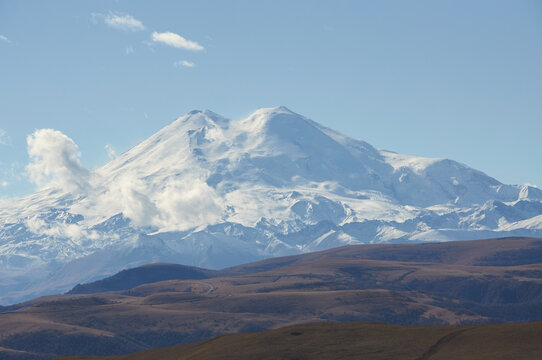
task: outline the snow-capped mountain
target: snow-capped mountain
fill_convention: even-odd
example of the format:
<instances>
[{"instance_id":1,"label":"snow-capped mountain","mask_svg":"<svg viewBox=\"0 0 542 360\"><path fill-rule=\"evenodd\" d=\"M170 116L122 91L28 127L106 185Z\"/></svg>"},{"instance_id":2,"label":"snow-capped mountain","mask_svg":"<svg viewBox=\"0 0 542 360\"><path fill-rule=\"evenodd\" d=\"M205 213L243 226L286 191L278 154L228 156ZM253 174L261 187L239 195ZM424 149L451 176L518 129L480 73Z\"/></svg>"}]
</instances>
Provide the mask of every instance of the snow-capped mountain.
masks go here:
<instances>
[{"instance_id":1,"label":"snow-capped mountain","mask_svg":"<svg viewBox=\"0 0 542 360\"><path fill-rule=\"evenodd\" d=\"M512 235L542 236L542 190L529 186L505 185L481 172L453 160L421 158L376 149L366 142L353 139L316 123L283 107L260 109L245 119L233 121L209 111L193 111L181 117L146 140L92 173L82 172L71 191L50 188L19 200L0 204L0 303L11 303L39 295L67 290L77 283L91 281L126 268L157 261L166 261L213 268L219 268L268 257L305 252L358 243L460 240Z\"/></svg>"}]
</instances>

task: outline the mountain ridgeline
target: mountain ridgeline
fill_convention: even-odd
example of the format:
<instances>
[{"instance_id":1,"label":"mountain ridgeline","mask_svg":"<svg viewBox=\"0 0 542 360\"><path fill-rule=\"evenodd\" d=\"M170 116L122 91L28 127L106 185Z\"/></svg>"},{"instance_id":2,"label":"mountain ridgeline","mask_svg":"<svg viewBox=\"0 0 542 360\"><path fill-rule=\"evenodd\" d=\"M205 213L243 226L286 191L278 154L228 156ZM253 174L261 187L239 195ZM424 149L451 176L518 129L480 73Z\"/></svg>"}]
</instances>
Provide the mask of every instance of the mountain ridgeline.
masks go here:
<instances>
[{"instance_id":1,"label":"mountain ridgeline","mask_svg":"<svg viewBox=\"0 0 542 360\"><path fill-rule=\"evenodd\" d=\"M428 242L511 236L542 236L542 190L531 186L506 185L487 175L453 160L422 158L376 149L368 143L346 136L282 107L261 109L242 120L229 120L208 110L188 113L78 182L86 184L71 192L51 188L0 206L0 273L4 280L0 285L0 303L9 304L41 295L67 291L79 283L91 282L125 269L153 262L181 263L190 266L218 269L271 257L299 254L353 244Z\"/></svg>"}]
</instances>

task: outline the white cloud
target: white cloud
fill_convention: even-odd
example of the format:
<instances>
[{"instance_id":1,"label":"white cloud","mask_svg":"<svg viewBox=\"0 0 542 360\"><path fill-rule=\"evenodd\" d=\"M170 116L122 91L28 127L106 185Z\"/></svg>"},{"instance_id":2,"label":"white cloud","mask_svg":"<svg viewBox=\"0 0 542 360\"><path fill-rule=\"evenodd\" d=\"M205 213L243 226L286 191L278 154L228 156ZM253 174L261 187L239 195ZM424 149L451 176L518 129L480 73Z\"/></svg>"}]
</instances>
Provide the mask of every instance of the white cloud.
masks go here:
<instances>
[{"instance_id":1,"label":"white cloud","mask_svg":"<svg viewBox=\"0 0 542 360\"><path fill-rule=\"evenodd\" d=\"M60 187L64 190L81 192L87 190L89 186L89 172L81 164L79 160L80 155L77 146L73 140L61 132L53 129L39 129L27 137L28 153L32 161L27 166L27 171L31 181L36 184L41 188L52 187Z\"/></svg>"},{"instance_id":2,"label":"white cloud","mask_svg":"<svg viewBox=\"0 0 542 360\"><path fill-rule=\"evenodd\" d=\"M155 42L159 42L176 48L180 48L188 50L197 51L204 50L204 47L196 42L188 40L181 36L175 33L169 32L160 33L156 32L152 32L152 40Z\"/></svg>"},{"instance_id":3,"label":"white cloud","mask_svg":"<svg viewBox=\"0 0 542 360\"><path fill-rule=\"evenodd\" d=\"M4 180L4 181L1 182L0 186L4 188L8 186L9 184L9 182Z\"/></svg>"},{"instance_id":4,"label":"white cloud","mask_svg":"<svg viewBox=\"0 0 542 360\"><path fill-rule=\"evenodd\" d=\"M89 231L83 228L81 225L73 223L68 223L57 221L45 221L37 216L29 217L24 220L24 223L30 232L37 234L60 238L66 238L77 242L85 238L90 239L99 239L100 235L95 230Z\"/></svg>"},{"instance_id":5,"label":"white cloud","mask_svg":"<svg viewBox=\"0 0 542 360\"><path fill-rule=\"evenodd\" d=\"M221 222L226 207L222 198L210 187L203 181L190 177L184 177L180 179L172 179L162 186L156 187L139 178L133 174L126 174L115 178L103 188L95 188L96 200L91 202L92 210L102 214L113 214L122 212L125 217L130 219L135 226L152 226L164 231L180 231L189 229L202 224L211 224Z\"/></svg>"},{"instance_id":6,"label":"white cloud","mask_svg":"<svg viewBox=\"0 0 542 360\"><path fill-rule=\"evenodd\" d=\"M132 16L128 14L119 14L110 12L110 13L104 16L104 22L110 27L125 31L137 31L144 30L145 28L141 21L137 20Z\"/></svg>"},{"instance_id":7,"label":"white cloud","mask_svg":"<svg viewBox=\"0 0 542 360\"><path fill-rule=\"evenodd\" d=\"M134 48L131 46L127 46L129 47L126 47L125 51L127 55L134 53Z\"/></svg>"},{"instance_id":8,"label":"white cloud","mask_svg":"<svg viewBox=\"0 0 542 360\"><path fill-rule=\"evenodd\" d=\"M12 42L5 36L0 34L0 40L10 43Z\"/></svg>"},{"instance_id":9,"label":"white cloud","mask_svg":"<svg viewBox=\"0 0 542 360\"><path fill-rule=\"evenodd\" d=\"M117 209L121 212L137 226L144 226L151 225L158 214L159 213L155 205L146 194L148 189L145 183L141 180L129 175L126 175L115 179L110 185L108 189L101 197L98 202L98 206L108 210L113 209Z\"/></svg>"},{"instance_id":10,"label":"white cloud","mask_svg":"<svg viewBox=\"0 0 542 360\"><path fill-rule=\"evenodd\" d=\"M0 144L3 145L7 145L10 141L10 137L8 136L7 135L6 131L0 128Z\"/></svg>"},{"instance_id":11,"label":"white cloud","mask_svg":"<svg viewBox=\"0 0 542 360\"><path fill-rule=\"evenodd\" d=\"M109 158L112 159L116 158L117 156L116 152L112 146L113 145L107 144L106 143L105 147L104 147L106 151Z\"/></svg>"},{"instance_id":12,"label":"white cloud","mask_svg":"<svg viewBox=\"0 0 542 360\"><path fill-rule=\"evenodd\" d=\"M190 68L195 67L195 63L187 61L188 60L184 60L180 61L175 61L173 64L174 67L179 68L184 67L188 67Z\"/></svg>"},{"instance_id":13,"label":"white cloud","mask_svg":"<svg viewBox=\"0 0 542 360\"><path fill-rule=\"evenodd\" d=\"M186 178L182 180L171 181L164 189L161 193L157 194L156 205L159 213L153 224L165 231L170 230L185 230L200 224L213 223L219 222L224 212L225 206L223 201L216 193L214 189L208 186L205 182L195 179Z\"/></svg>"},{"instance_id":14,"label":"white cloud","mask_svg":"<svg viewBox=\"0 0 542 360\"><path fill-rule=\"evenodd\" d=\"M151 41L143 40L142 43L146 45L149 50L149 52L154 53L155 53L155 51L154 46L156 45L155 43Z\"/></svg>"},{"instance_id":15,"label":"white cloud","mask_svg":"<svg viewBox=\"0 0 542 360\"><path fill-rule=\"evenodd\" d=\"M124 14L109 12L108 14L96 13L91 13L91 22L95 24L102 21L108 26L117 29L125 31L137 31L144 30L145 28L141 21L137 20L132 16L128 14Z\"/></svg>"}]
</instances>

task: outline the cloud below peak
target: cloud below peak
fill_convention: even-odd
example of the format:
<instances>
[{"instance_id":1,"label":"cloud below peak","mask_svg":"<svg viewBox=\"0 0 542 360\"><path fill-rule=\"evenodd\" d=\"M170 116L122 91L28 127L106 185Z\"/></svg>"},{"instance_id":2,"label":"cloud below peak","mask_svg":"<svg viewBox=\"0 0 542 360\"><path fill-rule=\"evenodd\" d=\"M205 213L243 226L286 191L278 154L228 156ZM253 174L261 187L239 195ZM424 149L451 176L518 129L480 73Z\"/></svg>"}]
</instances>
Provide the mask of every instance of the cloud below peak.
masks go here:
<instances>
[{"instance_id":1,"label":"cloud below peak","mask_svg":"<svg viewBox=\"0 0 542 360\"><path fill-rule=\"evenodd\" d=\"M174 47L194 51L199 51L204 50L204 47L196 42L187 39L178 34L170 32L162 32L164 33L152 32L152 40L155 42L163 43L163 44Z\"/></svg>"},{"instance_id":2,"label":"cloud below peak","mask_svg":"<svg viewBox=\"0 0 542 360\"><path fill-rule=\"evenodd\" d=\"M66 191L84 192L88 189L90 172L82 166L79 160L80 154L77 146L73 140L61 132L53 129L38 129L27 137L28 153L32 161L27 166L27 171L31 181L36 184L41 188L54 187L59 187Z\"/></svg>"}]
</instances>

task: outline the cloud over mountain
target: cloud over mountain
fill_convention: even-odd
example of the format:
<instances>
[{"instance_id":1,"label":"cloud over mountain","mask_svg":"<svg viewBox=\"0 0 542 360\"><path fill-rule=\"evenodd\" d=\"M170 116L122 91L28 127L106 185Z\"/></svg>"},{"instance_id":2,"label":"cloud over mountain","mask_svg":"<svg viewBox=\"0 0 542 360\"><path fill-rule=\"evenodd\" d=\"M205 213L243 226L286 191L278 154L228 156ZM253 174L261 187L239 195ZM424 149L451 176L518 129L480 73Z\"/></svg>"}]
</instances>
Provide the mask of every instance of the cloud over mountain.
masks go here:
<instances>
[{"instance_id":1,"label":"cloud over mountain","mask_svg":"<svg viewBox=\"0 0 542 360\"><path fill-rule=\"evenodd\" d=\"M28 174L32 182L36 184L41 188L53 186L58 186L67 191L84 192L89 186L89 171L82 166L79 159L80 155L78 148L73 140L61 132L53 129L39 129L27 137L28 153L31 160L27 167Z\"/></svg>"},{"instance_id":2,"label":"cloud over mountain","mask_svg":"<svg viewBox=\"0 0 542 360\"><path fill-rule=\"evenodd\" d=\"M268 257L300 253L359 243L439 241L509 236L542 236L542 190L530 186L506 185L483 173L452 160L411 156L377 149L365 142L346 136L282 107L260 109L244 119L230 120L210 111L191 111L129 150L115 157L107 164L90 172L81 165L78 147L72 139L56 130L40 128L28 137L28 152L32 161L26 168L33 182L48 190L10 202L0 202L0 223L5 225L0 234L0 271L22 291L11 299L18 300L52 291L63 291L81 281L139 264L158 261L173 261L190 265L219 268ZM8 301L1 294L6 289L0 284L0 301ZM81 274L81 263L89 264ZM36 281L35 287L29 286L29 281Z\"/></svg>"}]
</instances>

